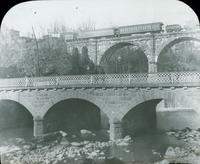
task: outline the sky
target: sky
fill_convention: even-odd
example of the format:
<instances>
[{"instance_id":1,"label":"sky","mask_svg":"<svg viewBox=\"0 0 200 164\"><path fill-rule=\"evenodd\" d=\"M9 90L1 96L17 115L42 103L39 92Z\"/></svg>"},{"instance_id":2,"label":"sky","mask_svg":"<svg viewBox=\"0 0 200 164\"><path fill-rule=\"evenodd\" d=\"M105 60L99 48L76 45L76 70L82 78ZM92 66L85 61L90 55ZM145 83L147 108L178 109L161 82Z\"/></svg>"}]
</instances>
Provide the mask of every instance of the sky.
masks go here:
<instances>
[{"instance_id":1,"label":"sky","mask_svg":"<svg viewBox=\"0 0 200 164\"><path fill-rule=\"evenodd\" d=\"M2 22L2 26L4 25L8 27L8 28L12 28L20 31L22 35L26 35L32 32L32 26L36 34L39 35L43 30L43 33L49 27L56 22L63 24L70 28L75 28L82 23L90 21L94 23L96 29L101 28L138 24L156 22L162 22L165 24L179 24L184 25L186 22L191 21L198 23L198 18L194 11L188 6L182 2L177 0L58 0L50 0L46 1L42 0L43 1L31 1L22 3L15 6L10 9L4 17Z\"/></svg>"}]
</instances>

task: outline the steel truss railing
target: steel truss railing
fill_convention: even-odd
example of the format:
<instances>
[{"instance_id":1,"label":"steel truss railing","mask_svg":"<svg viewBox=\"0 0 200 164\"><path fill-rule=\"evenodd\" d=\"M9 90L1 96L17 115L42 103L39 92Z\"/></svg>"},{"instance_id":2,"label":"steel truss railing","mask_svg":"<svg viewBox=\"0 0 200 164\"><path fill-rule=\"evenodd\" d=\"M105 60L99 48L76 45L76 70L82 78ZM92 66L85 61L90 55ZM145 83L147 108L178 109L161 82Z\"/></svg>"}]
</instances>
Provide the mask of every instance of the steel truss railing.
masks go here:
<instances>
[{"instance_id":1,"label":"steel truss railing","mask_svg":"<svg viewBox=\"0 0 200 164\"><path fill-rule=\"evenodd\" d=\"M29 88L34 87L32 88L65 87L113 87L117 86L128 87L157 86L200 86L200 72L164 72L160 73L147 73L125 74L106 74L84 75L79 75L61 76L39 77L34 77L26 78L28 77L20 78L0 79L0 88Z\"/></svg>"}]
</instances>

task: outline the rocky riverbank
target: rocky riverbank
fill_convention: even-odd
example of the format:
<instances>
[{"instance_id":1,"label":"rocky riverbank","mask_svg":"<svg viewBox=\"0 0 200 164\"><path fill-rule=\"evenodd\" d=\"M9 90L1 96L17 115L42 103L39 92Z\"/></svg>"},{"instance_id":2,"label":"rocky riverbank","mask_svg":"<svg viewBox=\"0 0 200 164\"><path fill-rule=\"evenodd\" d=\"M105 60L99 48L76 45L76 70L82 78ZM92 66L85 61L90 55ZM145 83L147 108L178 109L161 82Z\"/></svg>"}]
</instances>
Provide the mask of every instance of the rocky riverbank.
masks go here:
<instances>
[{"instance_id":1,"label":"rocky riverbank","mask_svg":"<svg viewBox=\"0 0 200 164\"><path fill-rule=\"evenodd\" d=\"M167 136L168 135L175 137L178 141L179 140L183 141L183 145L180 147L168 147L166 151L164 156L164 160L159 163L159 162L156 164L179 163L196 164L200 164L200 129L194 130L187 127L187 128L180 130L171 130L167 132Z\"/></svg>"},{"instance_id":2,"label":"rocky riverbank","mask_svg":"<svg viewBox=\"0 0 200 164\"><path fill-rule=\"evenodd\" d=\"M69 164L134 164L144 163L145 162L132 160L128 162L123 161L120 157L114 157L108 155L109 148L118 146L122 148L125 153L134 155L128 147L131 143L132 144L136 141L128 136L118 140L114 141L104 141L88 140L96 136L96 134L83 129L81 133L82 140L76 140L76 135L72 135L70 136L66 133L62 131L47 134L39 138L33 139L28 141L21 138L17 138L11 141L6 144L0 146L0 150L2 153L2 163L5 164L60 164L66 163ZM183 146L177 147L169 146L163 156L163 154L152 149L152 155L159 155L162 160L154 163L158 164L181 163L200 164L200 130L193 130L189 128L186 128L181 130L169 130L166 134L175 138L183 142Z\"/></svg>"},{"instance_id":3,"label":"rocky riverbank","mask_svg":"<svg viewBox=\"0 0 200 164\"><path fill-rule=\"evenodd\" d=\"M107 160L106 155L106 148L107 148L113 145L128 145L133 140L128 136L120 140L103 142L97 141L90 141L86 140L79 142L74 142L76 141L70 142L68 141L67 134L61 131L54 133L48 134L40 138L35 139L28 142L20 138L18 138L13 141L14 145L1 146L0 149L3 155L2 156L3 163L16 164L49 164L70 163L68 164L75 163L83 163L89 159L101 162ZM88 134L84 133L85 137L90 137L89 135L95 136L94 134L86 131Z\"/></svg>"}]
</instances>

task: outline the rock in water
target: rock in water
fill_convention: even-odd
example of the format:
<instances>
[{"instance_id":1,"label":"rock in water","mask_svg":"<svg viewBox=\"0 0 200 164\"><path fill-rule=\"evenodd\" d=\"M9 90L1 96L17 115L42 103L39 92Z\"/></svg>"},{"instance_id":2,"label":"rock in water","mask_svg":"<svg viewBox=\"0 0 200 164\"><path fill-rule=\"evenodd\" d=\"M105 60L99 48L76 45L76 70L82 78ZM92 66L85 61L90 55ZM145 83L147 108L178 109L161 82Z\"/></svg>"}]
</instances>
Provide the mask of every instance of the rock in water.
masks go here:
<instances>
[{"instance_id":1,"label":"rock in water","mask_svg":"<svg viewBox=\"0 0 200 164\"><path fill-rule=\"evenodd\" d=\"M157 164L170 164L168 163L170 162L165 159L161 161Z\"/></svg>"},{"instance_id":2,"label":"rock in water","mask_svg":"<svg viewBox=\"0 0 200 164\"><path fill-rule=\"evenodd\" d=\"M67 133L63 131L59 131L59 133L63 136L61 137L66 137L67 135Z\"/></svg>"},{"instance_id":3,"label":"rock in water","mask_svg":"<svg viewBox=\"0 0 200 164\"><path fill-rule=\"evenodd\" d=\"M16 138L15 140L17 144L22 144L26 141L22 138Z\"/></svg>"},{"instance_id":4,"label":"rock in water","mask_svg":"<svg viewBox=\"0 0 200 164\"><path fill-rule=\"evenodd\" d=\"M81 146L81 144L77 142L72 142L71 145L74 146Z\"/></svg>"},{"instance_id":5,"label":"rock in water","mask_svg":"<svg viewBox=\"0 0 200 164\"><path fill-rule=\"evenodd\" d=\"M92 132L88 130L84 129L83 129L79 131L82 133L80 134L92 134Z\"/></svg>"},{"instance_id":6,"label":"rock in water","mask_svg":"<svg viewBox=\"0 0 200 164\"><path fill-rule=\"evenodd\" d=\"M64 137L63 137L60 143L62 145L69 145L70 144L68 140Z\"/></svg>"},{"instance_id":7,"label":"rock in water","mask_svg":"<svg viewBox=\"0 0 200 164\"><path fill-rule=\"evenodd\" d=\"M123 140L127 142L131 141L131 137L129 136L125 136Z\"/></svg>"},{"instance_id":8,"label":"rock in water","mask_svg":"<svg viewBox=\"0 0 200 164\"><path fill-rule=\"evenodd\" d=\"M95 134L88 130L84 129L80 130L80 132L82 137L87 137L85 138L90 137L96 136L95 135Z\"/></svg>"},{"instance_id":9,"label":"rock in water","mask_svg":"<svg viewBox=\"0 0 200 164\"><path fill-rule=\"evenodd\" d=\"M174 151L173 147L168 147L168 148L165 154L165 158L172 158L176 156L175 149Z\"/></svg>"}]
</instances>

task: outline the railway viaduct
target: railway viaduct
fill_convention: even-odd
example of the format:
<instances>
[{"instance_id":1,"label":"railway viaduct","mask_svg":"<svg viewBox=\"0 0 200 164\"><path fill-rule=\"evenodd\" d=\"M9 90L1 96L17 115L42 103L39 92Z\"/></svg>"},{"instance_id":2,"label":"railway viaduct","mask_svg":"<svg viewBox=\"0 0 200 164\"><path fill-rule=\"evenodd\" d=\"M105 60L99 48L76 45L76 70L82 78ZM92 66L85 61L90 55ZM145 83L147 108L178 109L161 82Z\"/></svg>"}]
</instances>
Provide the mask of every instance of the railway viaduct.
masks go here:
<instances>
[{"instance_id":1,"label":"railway viaduct","mask_svg":"<svg viewBox=\"0 0 200 164\"><path fill-rule=\"evenodd\" d=\"M89 75L69 76L47 77L24 78L10 79L0 79L0 100L10 100L19 103L27 109L33 118L34 126L34 136L41 136L44 132L44 118L50 108L63 100L72 99L79 99L87 101L96 106L108 117L110 126L110 139L114 140L122 137L122 121L129 111L135 107L143 103L156 100L157 104L156 110L161 111L176 111L189 110L195 112L195 117L192 121L185 118L184 117L179 119L186 119L185 125L181 122L182 126L186 126L191 123L193 127L200 127L200 72L187 72L157 73L156 64L158 56L164 51L175 44L182 41L191 40L199 41L200 37L200 32L197 31L193 32L181 32L177 33L131 36L116 38L67 42L67 45L71 51L73 47L77 47L81 51L82 47L87 47L89 56L97 65L100 64L102 59L110 55L119 48L128 45L135 45L140 47L145 53L148 59L149 72L145 74L115 74Z\"/></svg>"},{"instance_id":2,"label":"railway viaduct","mask_svg":"<svg viewBox=\"0 0 200 164\"><path fill-rule=\"evenodd\" d=\"M66 44L68 49L71 54L74 47L78 49L80 53L84 50L82 49L87 49L90 59L97 65L101 65L102 62L107 59L119 49L126 46L131 45L132 45L138 48L143 51L147 58L148 62L148 71L151 72L157 72L157 62L159 55L166 51L167 50L174 45L181 42L190 40L199 41L200 41L200 31L190 31L186 32L181 32L150 34L139 34L132 36L115 37L109 38L105 38L95 39L85 40L67 41Z\"/></svg>"}]
</instances>

